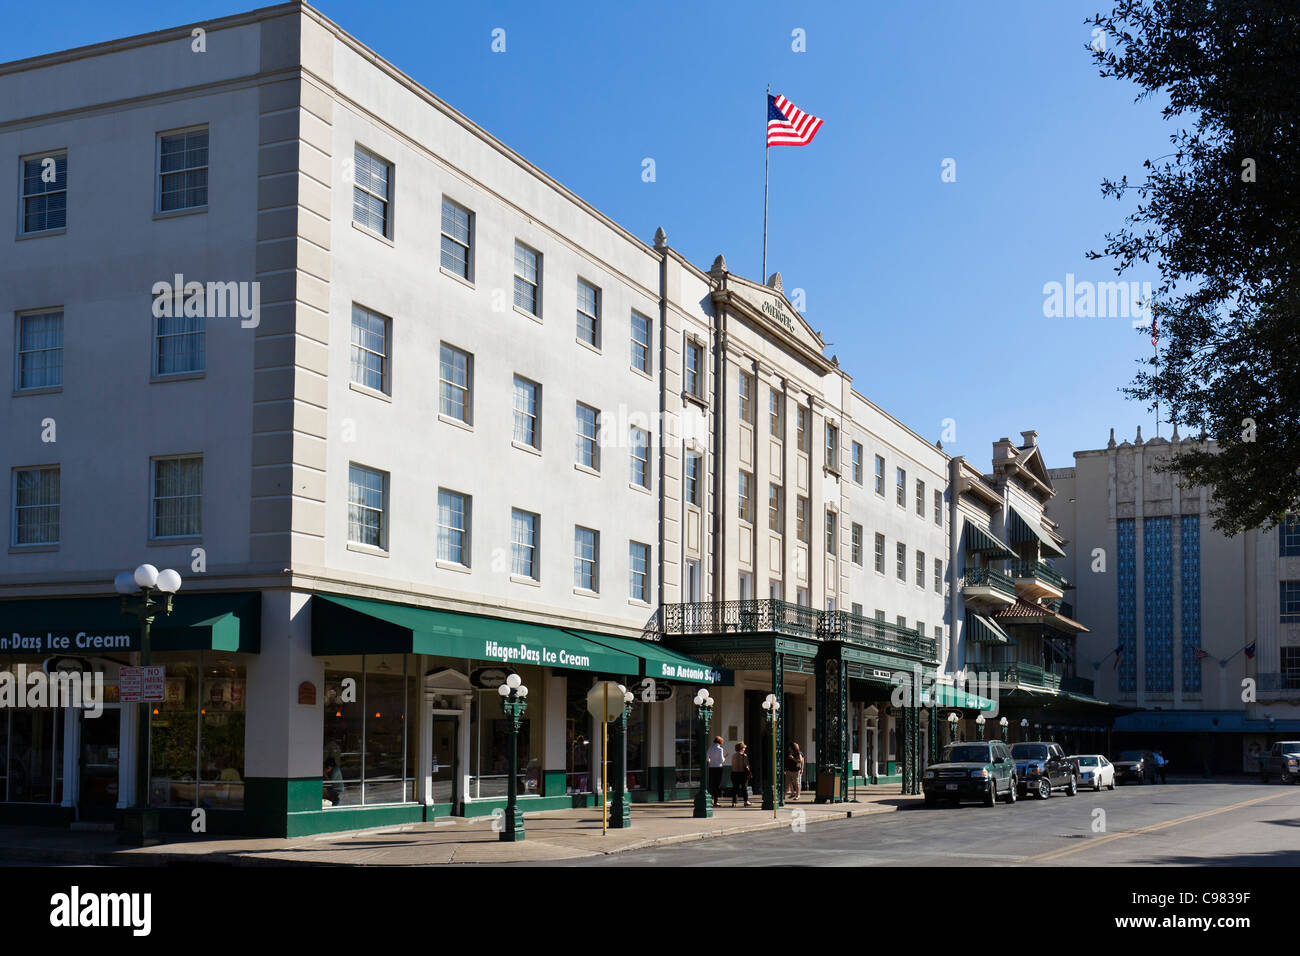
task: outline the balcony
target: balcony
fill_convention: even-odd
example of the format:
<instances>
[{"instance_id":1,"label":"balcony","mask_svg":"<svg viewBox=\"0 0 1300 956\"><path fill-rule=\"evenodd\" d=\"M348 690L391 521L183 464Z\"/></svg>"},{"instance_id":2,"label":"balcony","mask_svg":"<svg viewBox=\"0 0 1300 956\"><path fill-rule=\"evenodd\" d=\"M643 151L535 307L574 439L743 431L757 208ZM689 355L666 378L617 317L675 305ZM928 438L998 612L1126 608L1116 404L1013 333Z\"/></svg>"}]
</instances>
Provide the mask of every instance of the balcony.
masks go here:
<instances>
[{"instance_id":1,"label":"balcony","mask_svg":"<svg viewBox=\"0 0 1300 956\"><path fill-rule=\"evenodd\" d=\"M1060 600L1064 594L1065 580L1055 569L1040 561L1019 559L1009 562L1009 572L1014 579L1017 590L1021 596L1032 599L1045 598Z\"/></svg>"},{"instance_id":2,"label":"balcony","mask_svg":"<svg viewBox=\"0 0 1300 956\"><path fill-rule=\"evenodd\" d=\"M1003 682L1026 687L1030 689L1046 690L1055 692L1061 690L1062 680L1061 675L1053 673L1040 666L1017 662L1010 665L1005 673Z\"/></svg>"},{"instance_id":3,"label":"balcony","mask_svg":"<svg viewBox=\"0 0 1300 956\"><path fill-rule=\"evenodd\" d=\"M1006 573L990 567L974 567L965 569L961 582L962 595L967 601L997 606L1014 604L1016 599L1016 582Z\"/></svg>"},{"instance_id":4,"label":"balcony","mask_svg":"<svg viewBox=\"0 0 1300 956\"><path fill-rule=\"evenodd\" d=\"M724 602L701 602L663 605L662 614L662 634L681 635L707 635L729 633L751 633L768 632L816 640L821 613L815 609L779 600L768 599Z\"/></svg>"},{"instance_id":5,"label":"balcony","mask_svg":"<svg viewBox=\"0 0 1300 956\"><path fill-rule=\"evenodd\" d=\"M824 639L845 641L867 649L893 655L899 655L927 662L936 662L936 645L934 639L923 636L916 630L842 611L822 613L818 634Z\"/></svg>"}]
</instances>

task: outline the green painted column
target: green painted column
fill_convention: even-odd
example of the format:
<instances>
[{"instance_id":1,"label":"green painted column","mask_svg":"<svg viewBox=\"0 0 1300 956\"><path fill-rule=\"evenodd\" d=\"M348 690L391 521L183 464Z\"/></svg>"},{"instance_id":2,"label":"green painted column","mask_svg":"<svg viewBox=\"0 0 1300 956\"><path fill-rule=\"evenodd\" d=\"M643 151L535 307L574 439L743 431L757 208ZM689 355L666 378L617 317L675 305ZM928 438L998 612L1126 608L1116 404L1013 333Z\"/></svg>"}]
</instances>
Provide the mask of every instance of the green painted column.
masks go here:
<instances>
[{"instance_id":1,"label":"green painted column","mask_svg":"<svg viewBox=\"0 0 1300 956\"><path fill-rule=\"evenodd\" d=\"M626 788L627 758L626 750L627 720L631 705L625 705L621 714L614 724L615 733L613 743L615 756L614 781L613 793L610 805L609 827L615 829L631 828L630 801Z\"/></svg>"},{"instance_id":2,"label":"green painted column","mask_svg":"<svg viewBox=\"0 0 1300 956\"><path fill-rule=\"evenodd\" d=\"M768 727L767 739L763 741L764 750L763 763L768 769L764 779L762 809L771 810L784 804L784 790L783 779L786 709L783 685L784 669L784 656L774 651L772 655L772 692L781 704L777 717Z\"/></svg>"}]
</instances>

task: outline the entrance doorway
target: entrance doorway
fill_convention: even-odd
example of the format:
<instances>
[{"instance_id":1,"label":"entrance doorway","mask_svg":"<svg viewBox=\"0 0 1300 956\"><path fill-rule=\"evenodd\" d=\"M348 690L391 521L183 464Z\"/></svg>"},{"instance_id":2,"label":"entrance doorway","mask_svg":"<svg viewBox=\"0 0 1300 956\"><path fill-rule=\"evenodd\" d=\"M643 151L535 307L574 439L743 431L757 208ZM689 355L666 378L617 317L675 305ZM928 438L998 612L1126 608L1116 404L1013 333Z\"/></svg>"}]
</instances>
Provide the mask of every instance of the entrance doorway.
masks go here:
<instances>
[{"instance_id":1,"label":"entrance doorway","mask_svg":"<svg viewBox=\"0 0 1300 956\"><path fill-rule=\"evenodd\" d=\"M78 801L78 814L80 819L94 821L112 820L118 803L120 750L120 710L115 707L105 707L99 718L91 718L81 713L80 791Z\"/></svg>"},{"instance_id":2,"label":"entrance doorway","mask_svg":"<svg viewBox=\"0 0 1300 956\"><path fill-rule=\"evenodd\" d=\"M457 782L459 778L459 715L434 714L432 720L432 748L431 793L432 802L436 804L451 804L453 815L461 812L461 796Z\"/></svg>"}]
</instances>

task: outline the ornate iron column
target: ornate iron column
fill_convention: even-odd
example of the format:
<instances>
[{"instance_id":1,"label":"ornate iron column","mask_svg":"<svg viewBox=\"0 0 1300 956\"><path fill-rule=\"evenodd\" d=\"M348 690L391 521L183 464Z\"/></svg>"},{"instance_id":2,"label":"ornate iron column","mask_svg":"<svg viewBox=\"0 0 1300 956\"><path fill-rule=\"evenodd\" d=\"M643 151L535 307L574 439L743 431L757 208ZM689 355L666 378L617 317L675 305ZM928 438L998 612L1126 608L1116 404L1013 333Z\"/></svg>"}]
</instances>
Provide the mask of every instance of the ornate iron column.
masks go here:
<instances>
[{"instance_id":1,"label":"ornate iron column","mask_svg":"<svg viewBox=\"0 0 1300 956\"><path fill-rule=\"evenodd\" d=\"M783 763L778 767L772 755L774 749L778 760L783 760L785 737L785 712L783 683L784 661L783 655L774 651L772 657L772 672L773 694L782 705L770 729L770 733L775 736L775 740L769 742L765 750L764 762L772 764L765 775L762 809L771 810L784 804Z\"/></svg>"},{"instance_id":2,"label":"ornate iron column","mask_svg":"<svg viewBox=\"0 0 1300 956\"><path fill-rule=\"evenodd\" d=\"M708 792L707 753L709 726L711 718L713 699L707 695L707 691L701 690L697 695L695 700L700 730L699 785L694 804L693 818L712 818L712 802Z\"/></svg>"},{"instance_id":3,"label":"ornate iron column","mask_svg":"<svg viewBox=\"0 0 1300 956\"><path fill-rule=\"evenodd\" d=\"M927 736L929 743L929 751L930 763L938 762L940 751L940 742L934 708L923 711L926 715Z\"/></svg>"},{"instance_id":4,"label":"ornate iron column","mask_svg":"<svg viewBox=\"0 0 1300 956\"><path fill-rule=\"evenodd\" d=\"M630 828L630 803L626 789L627 756L626 751L627 729L628 718L632 704L627 700L632 697L631 692L625 692L625 703L622 712L614 723L615 731L615 777L608 824L609 828Z\"/></svg>"},{"instance_id":5,"label":"ornate iron column","mask_svg":"<svg viewBox=\"0 0 1300 956\"><path fill-rule=\"evenodd\" d=\"M847 740L848 721L847 706L847 667L842 657L841 644L825 641L819 650L816 662L816 683L818 699L816 708L817 760L819 778L824 771L833 781L835 774L840 776L839 790L827 799L817 796L817 802L834 802L847 800L848 773L846 767L849 762Z\"/></svg>"},{"instance_id":6,"label":"ornate iron column","mask_svg":"<svg viewBox=\"0 0 1300 956\"><path fill-rule=\"evenodd\" d=\"M518 736L523 714L526 709L527 688L522 686L518 675L512 673L498 691L504 690L502 704L503 709L510 721L508 772L508 796L502 830L499 835L499 841L516 842L525 839L523 815L519 810L517 804L518 778Z\"/></svg>"}]
</instances>

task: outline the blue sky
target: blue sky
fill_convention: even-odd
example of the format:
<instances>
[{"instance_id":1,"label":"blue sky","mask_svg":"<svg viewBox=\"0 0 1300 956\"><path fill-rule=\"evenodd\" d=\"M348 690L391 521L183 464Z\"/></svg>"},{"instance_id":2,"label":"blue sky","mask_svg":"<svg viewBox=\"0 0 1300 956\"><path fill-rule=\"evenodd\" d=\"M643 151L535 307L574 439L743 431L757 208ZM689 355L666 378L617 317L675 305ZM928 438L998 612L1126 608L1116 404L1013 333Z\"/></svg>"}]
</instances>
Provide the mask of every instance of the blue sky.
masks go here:
<instances>
[{"instance_id":1,"label":"blue sky","mask_svg":"<svg viewBox=\"0 0 1300 956\"><path fill-rule=\"evenodd\" d=\"M758 278L761 262L765 85L825 120L811 146L772 148L768 270L781 270L786 291L804 289L807 316L864 394L929 439L939 438L944 418L955 421L956 438L944 447L986 468L994 439L1036 428L1050 466L1070 465L1075 449L1102 447L1113 425L1119 438L1155 434L1153 415L1118 392L1152 348L1127 318L1046 318L1043 312L1045 282L1114 280L1110 262L1086 260L1128 208L1099 195L1103 177L1140 178L1142 160L1166 153L1171 126L1127 84L1099 77L1086 49L1093 36L1084 19L1110 6L1109 0L1066 0L972 3L966 0L798 5L763 2L592 4L369 2L318 0L323 13L615 220L648 241L661 224L675 247L705 269L721 251L733 271ZM13 29L0 33L0 62L252 9L254 0L111 4L64 0L56 29ZM31 6L1 0L10 25L32 18ZM495 28L505 29L506 52L490 50ZM806 31L806 53L791 50L794 29ZM955 159L956 182L942 182L942 163ZM643 159L655 160L655 182L642 181ZM1155 282L1155 269L1123 278Z\"/></svg>"}]
</instances>

